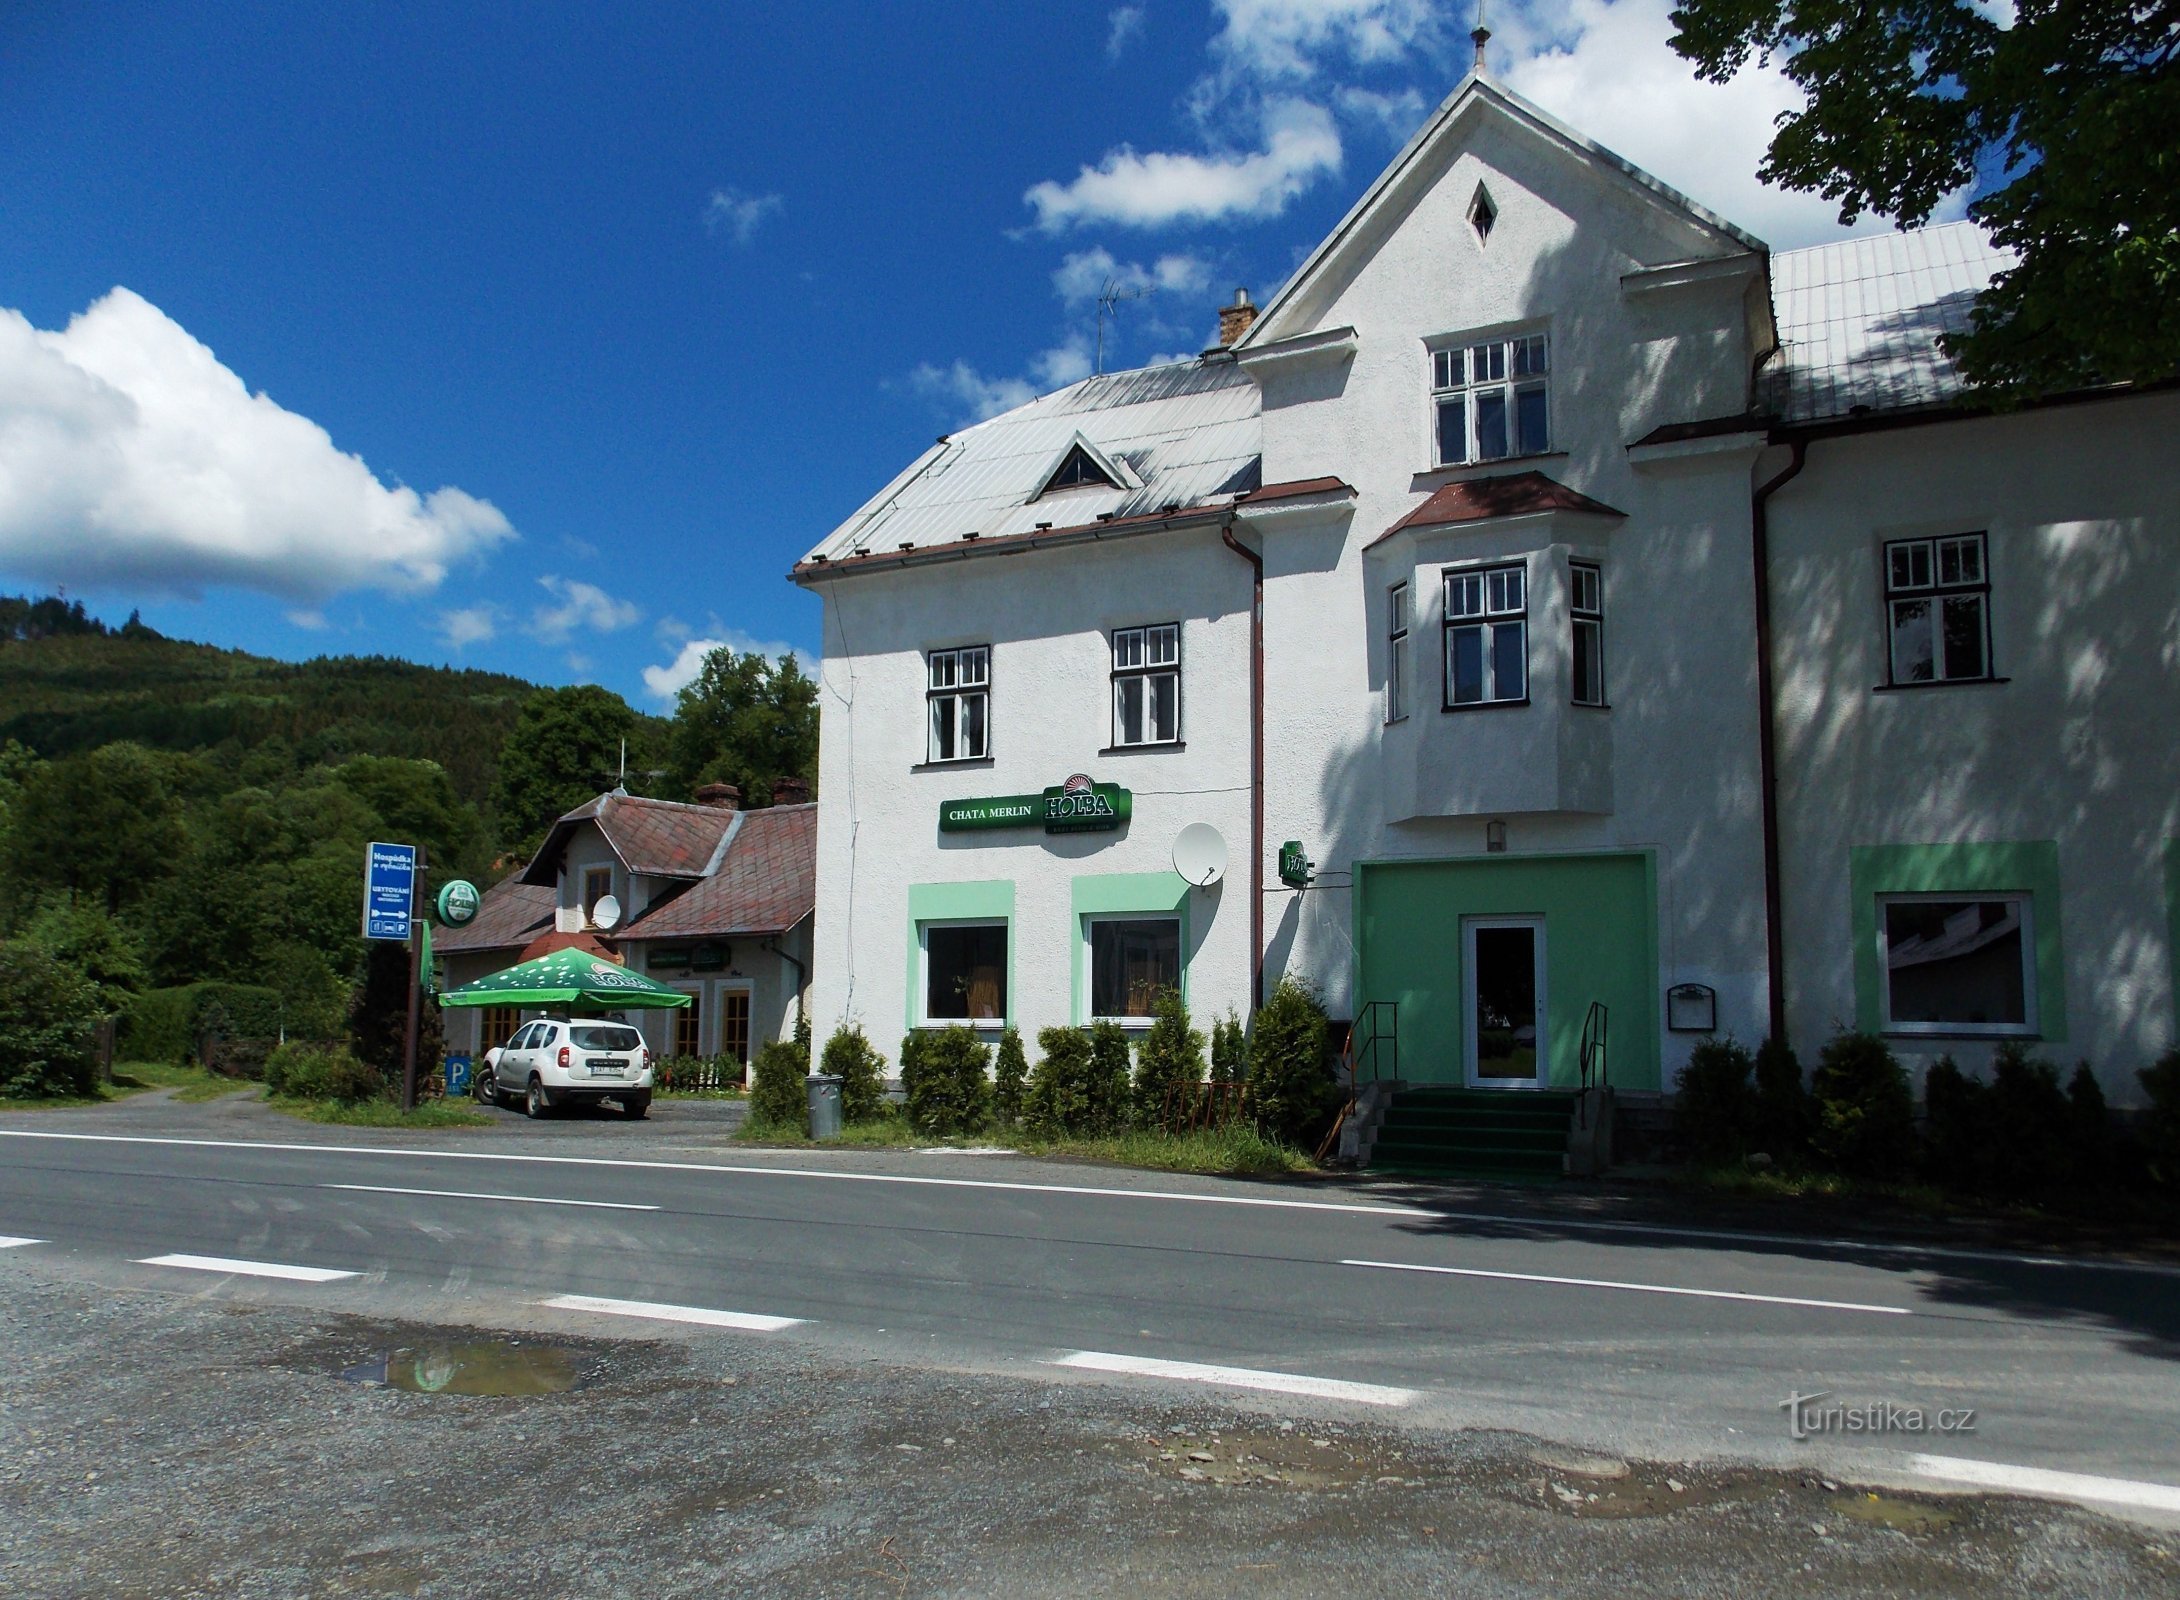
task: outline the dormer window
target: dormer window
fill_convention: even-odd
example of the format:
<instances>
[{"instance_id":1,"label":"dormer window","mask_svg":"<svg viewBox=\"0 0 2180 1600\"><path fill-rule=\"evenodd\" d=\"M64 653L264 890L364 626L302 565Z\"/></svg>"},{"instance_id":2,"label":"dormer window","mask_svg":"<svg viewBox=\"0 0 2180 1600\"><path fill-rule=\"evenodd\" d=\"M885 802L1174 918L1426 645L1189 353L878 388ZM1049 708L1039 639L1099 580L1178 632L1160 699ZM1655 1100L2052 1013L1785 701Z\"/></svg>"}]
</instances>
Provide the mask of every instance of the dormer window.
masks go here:
<instances>
[{"instance_id":1,"label":"dormer window","mask_svg":"<svg viewBox=\"0 0 2180 1600\"><path fill-rule=\"evenodd\" d=\"M1093 458L1085 448L1078 444L1072 448L1042 490L1041 494L1069 488L1089 486L1119 487L1113 476Z\"/></svg>"},{"instance_id":2,"label":"dormer window","mask_svg":"<svg viewBox=\"0 0 2180 1600\"><path fill-rule=\"evenodd\" d=\"M1548 353L1546 335L1535 333L1436 349L1431 352L1437 466L1461 465L1543 453L1549 449L1548 402Z\"/></svg>"}]
</instances>

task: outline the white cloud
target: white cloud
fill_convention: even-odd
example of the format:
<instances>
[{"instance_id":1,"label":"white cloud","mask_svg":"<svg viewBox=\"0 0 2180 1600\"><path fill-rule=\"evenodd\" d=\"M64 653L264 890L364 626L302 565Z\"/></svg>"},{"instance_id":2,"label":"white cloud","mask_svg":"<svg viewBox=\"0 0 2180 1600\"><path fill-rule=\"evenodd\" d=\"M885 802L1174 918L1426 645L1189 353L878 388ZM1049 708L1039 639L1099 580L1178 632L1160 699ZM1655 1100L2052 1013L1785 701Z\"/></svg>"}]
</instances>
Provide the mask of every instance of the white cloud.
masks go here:
<instances>
[{"instance_id":1,"label":"white cloud","mask_svg":"<svg viewBox=\"0 0 2180 1600\"><path fill-rule=\"evenodd\" d=\"M1224 23L1212 41L1212 52L1233 72L1268 81L1309 79L1321 72L1324 57L1343 57L1357 65L1368 66L1397 61L1444 33L1438 7L1431 0L1215 0L1214 8Z\"/></svg>"},{"instance_id":2,"label":"white cloud","mask_svg":"<svg viewBox=\"0 0 2180 1600\"><path fill-rule=\"evenodd\" d=\"M328 620L321 610L305 608L288 610L284 615L292 625L307 631L322 631L329 626Z\"/></svg>"},{"instance_id":3,"label":"white cloud","mask_svg":"<svg viewBox=\"0 0 2180 1600\"><path fill-rule=\"evenodd\" d=\"M1155 291L1195 292L1209 283L1211 264L1191 254L1177 253L1164 254L1149 264L1118 261L1108 249L1101 246L1067 255L1052 275L1054 289L1070 307L1094 303L1109 282L1125 294Z\"/></svg>"},{"instance_id":4,"label":"white cloud","mask_svg":"<svg viewBox=\"0 0 2180 1600\"><path fill-rule=\"evenodd\" d=\"M1342 154L1339 134L1330 114L1322 107L1301 99L1283 98L1266 102L1261 113L1261 150L1249 153L1196 154L1164 152L1139 153L1125 145L1109 152L1095 167L1085 166L1069 184L1046 180L1031 187L1023 198L1037 212L1037 226L1049 233L1099 221L1137 228L1275 216L1321 176L1339 169Z\"/></svg>"},{"instance_id":5,"label":"white cloud","mask_svg":"<svg viewBox=\"0 0 2180 1600\"><path fill-rule=\"evenodd\" d=\"M1389 92L1372 90L1350 85L1337 89L1332 101L1349 122L1375 124L1387 140L1396 146L1403 144L1419 127L1429 104L1422 92L1414 87Z\"/></svg>"},{"instance_id":6,"label":"white cloud","mask_svg":"<svg viewBox=\"0 0 2180 1600\"><path fill-rule=\"evenodd\" d=\"M1109 31L1106 49L1108 59L1117 61L1132 40L1143 35L1145 8L1141 3L1119 6L1108 14Z\"/></svg>"},{"instance_id":7,"label":"white cloud","mask_svg":"<svg viewBox=\"0 0 2180 1600\"><path fill-rule=\"evenodd\" d=\"M359 456L340 451L322 426L250 391L207 347L136 293L116 287L57 333L38 330L19 312L0 307L0 564L38 582L124 583L137 590L192 592L205 584L236 584L311 605L350 588L414 592L438 586L451 566L516 536L505 516L490 503L451 486L426 494L381 483Z\"/></svg>"},{"instance_id":8,"label":"white cloud","mask_svg":"<svg viewBox=\"0 0 2180 1600\"><path fill-rule=\"evenodd\" d=\"M690 638L684 642L672 662L643 668L642 677L647 690L657 701L671 702L682 688L696 681L708 656L715 650L726 646L739 654L758 653L777 663L792 656L806 672L810 664L800 651L782 641L761 641L740 630L725 628L717 630L718 636Z\"/></svg>"},{"instance_id":9,"label":"white cloud","mask_svg":"<svg viewBox=\"0 0 2180 1600\"><path fill-rule=\"evenodd\" d=\"M1787 249L1857 232L1884 231L1894 224L1868 215L1852 231L1839 225L1836 205L1814 194L1779 189L1760 183L1755 176L1780 114L1801 108L1802 94L1776 66L1749 65L1724 86L1698 81L1691 64L1670 49L1672 0L1567 0L1566 11L1553 13L1558 42L1542 42L1510 54L1503 73L1509 86L1598 142L1772 245ZM1960 215L1958 198L1942 217Z\"/></svg>"},{"instance_id":10,"label":"white cloud","mask_svg":"<svg viewBox=\"0 0 2180 1600\"><path fill-rule=\"evenodd\" d=\"M642 611L632 603L611 596L593 584L546 574L537 581L561 603L537 612L528 619L528 625L539 637L556 643L580 629L590 633L611 633L633 625L641 619Z\"/></svg>"},{"instance_id":11,"label":"white cloud","mask_svg":"<svg viewBox=\"0 0 2180 1600\"><path fill-rule=\"evenodd\" d=\"M501 613L497 605L487 602L475 606L441 611L434 629L448 648L458 651L471 644L487 641L496 636Z\"/></svg>"},{"instance_id":12,"label":"white cloud","mask_svg":"<svg viewBox=\"0 0 2180 1600\"><path fill-rule=\"evenodd\" d=\"M730 186L713 189L704 211L705 226L712 232L729 231L737 244L748 245L764 218L782 209L784 202L779 194L751 195Z\"/></svg>"},{"instance_id":13,"label":"white cloud","mask_svg":"<svg viewBox=\"0 0 2180 1600\"><path fill-rule=\"evenodd\" d=\"M1078 333L1029 359L1027 376L988 377L960 358L944 368L927 362L910 373L909 386L920 394L965 409L971 421L980 421L1026 404L1044 394L1089 376L1093 365L1088 339Z\"/></svg>"},{"instance_id":14,"label":"white cloud","mask_svg":"<svg viewBox=\"0 0 2180 1600\"><path fill-rule=\"evenodd\" d=\"M695 630L688 624L673 616L661 617L653 626L653 635L663 644L674 645L692 636Z\"/></svg>"}]
</instances>

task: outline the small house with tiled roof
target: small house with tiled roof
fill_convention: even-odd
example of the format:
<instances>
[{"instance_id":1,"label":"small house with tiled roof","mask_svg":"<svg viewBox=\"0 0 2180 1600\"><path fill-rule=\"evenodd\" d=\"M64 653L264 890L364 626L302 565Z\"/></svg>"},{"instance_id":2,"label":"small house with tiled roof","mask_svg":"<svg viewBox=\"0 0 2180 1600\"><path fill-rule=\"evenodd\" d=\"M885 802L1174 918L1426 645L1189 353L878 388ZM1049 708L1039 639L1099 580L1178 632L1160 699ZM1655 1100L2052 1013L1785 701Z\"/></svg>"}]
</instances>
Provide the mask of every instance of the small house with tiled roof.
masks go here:
<instances>
[{"instance_id":1,"label":"small house with tiled roof","mask_svg":"<svg viewBox=\"0 0 2180 1600\"><path fill-rule=\"evenodd\" d=\"M884 1042L916 1027L1147 1026L1156 996L1178 988L1198 1019L1251 1012L1281 975L1311 984L1384 1077L1506 1122L1503 1095L1532 1095L1526 1117L1606 1078L1625 1097L1664 1095L1701 1038L1785 1039L1809 1061L1841 1023L1884 1035L1913 1074L1945 1055L1974 1067L2006 1040L2092 1066L2112 1100L2139 1102L2135 1073L2180 1034L2180 743L2166 731L2180 682L2180 389L2092 389L2001 414L1975 409L1941 344L2010 259L1969 222L1779 252L1508 91L1478 64L1261 310L1238 294L1201 356L1087 378L940 439L812 547L791 575L824 603L815 1035L853 1021Z\"/></svg>"},{"instance_id":2,"label":"small house with tiled roof","mask_svg":"<svg viewBox=\"0 0 2180 1600\"><path fill-rule=\"evenodd\" d=\"M726 1056L746 1064L757 1046L794 1032L809 983L815 886L816 807L799 801L744 812L733 785L701 788L693 805L610 791L558 818L525 868L485 893L478 917L467 927L434 935L447 985L460 984L564 943L594 947L692 998L691 1007L633 1017L659 1055ZM521 1018L487 1009L448 1016L449 1048L481 1050L505 1039Z\"/></svg>"}]
</instances>

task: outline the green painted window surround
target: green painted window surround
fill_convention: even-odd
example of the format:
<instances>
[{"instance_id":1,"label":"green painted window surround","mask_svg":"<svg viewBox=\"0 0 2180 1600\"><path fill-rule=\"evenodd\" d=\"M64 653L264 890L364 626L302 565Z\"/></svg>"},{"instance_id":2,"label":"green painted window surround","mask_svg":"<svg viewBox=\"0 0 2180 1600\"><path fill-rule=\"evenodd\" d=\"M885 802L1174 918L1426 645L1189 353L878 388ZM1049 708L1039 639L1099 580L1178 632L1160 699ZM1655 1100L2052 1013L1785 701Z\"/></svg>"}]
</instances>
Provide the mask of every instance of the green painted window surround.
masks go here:
<instances>
[{"instance_id":1,"label":"green painted window surround","mask_svg":"<svg viewBox=\"0 0 2180 1600\"><path fill-rule=\"evenodd\" d=\"M1883 1031L1878 915L1879 896L1895 894L2026 894L2032 903L2035 948L2037 1038L2057 1043L2068 1038L2058 853L2056 841L1850 846L1851 919L1857 1027L1868 1034ZM1943 1040L1944 1035L1915 1034L1915 1039Z\"/></svg>"},{"instance_id":2,"label":"green painted window surround","mask_svg":"<svg viewBox=\"0 0 2180 1600\"><path fill-rule=\"evenodd\" d=\"M1072 944L1071 949L1071 1016L1077 1026L1088 1026L1089 935L1087 918L1129 914L1178 916L1180 924L1181 986L1184 1001L1188 994L1190 957L1189 883L1176 872L1163 872L1077 876L1071 883Z\"/></svg>"},{"instance_id":3,"label":"green painted window surround","mask_svg":"<svg viewBox=\"0 0 2180 1600\"><path fill-rule=\"evenodd\" d=\"M1014 920L1015 886L1012 880L983 880L948 884L910 884L908 892L906 1027L911 1030L929 1026L920 1017L923 982L923 924L942 922L998 922L1007 926L1007 1007L1003 1025L1013 1025L1016 994Z\"/></svg>"}]
</instances>

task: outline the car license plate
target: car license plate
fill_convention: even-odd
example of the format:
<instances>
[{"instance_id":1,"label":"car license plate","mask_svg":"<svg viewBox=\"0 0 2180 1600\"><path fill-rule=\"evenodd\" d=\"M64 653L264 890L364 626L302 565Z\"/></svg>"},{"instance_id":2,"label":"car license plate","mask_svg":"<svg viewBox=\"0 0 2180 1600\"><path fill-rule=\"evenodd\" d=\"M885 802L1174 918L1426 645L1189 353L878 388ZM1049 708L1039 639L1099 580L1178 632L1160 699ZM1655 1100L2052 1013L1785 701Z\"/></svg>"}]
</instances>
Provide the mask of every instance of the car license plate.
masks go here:
<instances>
[{"instance_id":1,"label":"car license plate","mask_svg":"<svg viewBox=\"0 0 2180 1600\"><path fill-rule=\"evenodd\" d=\"M620 1075L626 1070L622 1062L610 1058L600 1059L593 1058L586 1063L591 1075Z\"/></svg>"}]
</instances>

